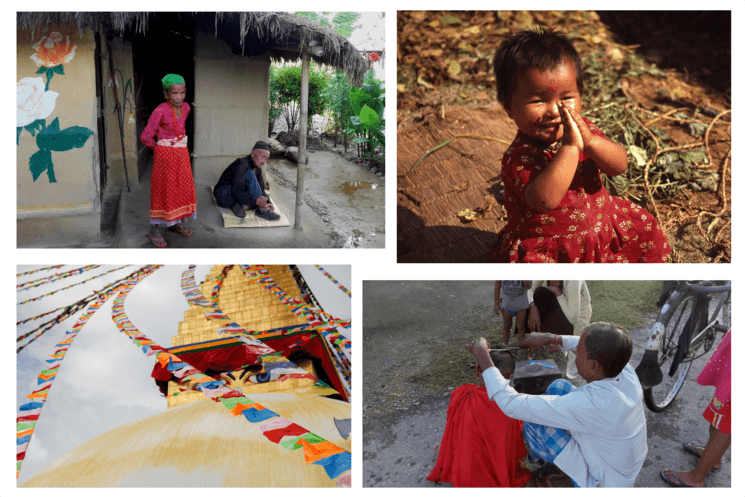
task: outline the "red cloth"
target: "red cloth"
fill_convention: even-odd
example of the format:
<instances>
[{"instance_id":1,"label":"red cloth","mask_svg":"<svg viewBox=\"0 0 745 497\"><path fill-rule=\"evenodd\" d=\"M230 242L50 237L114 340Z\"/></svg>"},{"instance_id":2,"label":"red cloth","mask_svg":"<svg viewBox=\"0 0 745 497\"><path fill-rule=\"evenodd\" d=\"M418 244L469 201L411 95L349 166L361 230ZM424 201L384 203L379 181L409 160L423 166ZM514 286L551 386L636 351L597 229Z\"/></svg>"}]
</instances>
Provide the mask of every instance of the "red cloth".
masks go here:
<instances>
[{"instance_id":1,"label":"red cloth","mask_svg":"<svg viewBox=\"0 0 745 497\"><path fill-rule=\"evenodd\" d=\"M452 392L447 414L447 421L441 444L436 465L429 475L427 480L448 482L457 487L523 487L531 476L530 471L521 467L519 460L527 455L522 433L522 422L508 417L500 410L496 403L488 399L485 387L468 384L459 387Z\"/></svg>"},{"instance_id":2,"label":"red cloth","mask_svg":"<svg viewBox=\"0 0 745 497\"><path fill-rule=\"evenodd\" d=\"M602 184L599 170L594 162L583 152L580 153L580 161L570 187L557 208L547 212L533 212L524 201L524 190L551 161L556 152L541 147L519 132L502 159L502 174L508 223L491 249L488 257L490 262L665 262L671 250L661 229L651 214L632 202L610 195ZM593 134L606 137L590 120L583 118Z\"/></svg>"},{"instance_id":3,"label":"red cloth","mask_svg":"<svg viewBox=\"0 0 745 497\"><path fill-rule=\"evenodd\" d=\"M153 224L164 224L171 226L183 219L195 216L197 206L188 148L184 147L175 147L155 146L154 161L151 183L151 199L149 215Z\"/></svg>"},{"instance_id":4,"label":"red cloth","mask_svg":"<svg viewBox=\"0 0 745 497\"><path fill-rule=\"evenodd\" d=\"M703 414L704 419L708 421L711 425L719 431L726 434L731 434L731 401L723 402L719 401L716 397L714 397Z\"/></svg>"},{"instance_id":5,"label":"red cloth","mask_svg":"<svg viewBox=\"0 0 745 497\"><path fill-rule=\"evenodd\" d=\"M301 435L308 432L308 430L299 426L299 425L293 423L285 427L273 430L270 430L263 432L263 435L270 440L275 443L279 443L283 437L288 436L292 436Z\"/></svg>"},{"instance_id":6,"label":"red cloth","mask_svg":"<svg viewBox=\"0 0 745 497\"><path fill-rule=\"evenodd\" d=\"M214 371L225 372L239 370L243 365L250 364L255 364L258 356L251 347L242 344L230 347L224 347L177 355L180 359L202 372L209 369ZM171 380L174 372L168 370L160 363L156 361L151 375L155 380L167 381Z\"/></svg>"}]
</instances>

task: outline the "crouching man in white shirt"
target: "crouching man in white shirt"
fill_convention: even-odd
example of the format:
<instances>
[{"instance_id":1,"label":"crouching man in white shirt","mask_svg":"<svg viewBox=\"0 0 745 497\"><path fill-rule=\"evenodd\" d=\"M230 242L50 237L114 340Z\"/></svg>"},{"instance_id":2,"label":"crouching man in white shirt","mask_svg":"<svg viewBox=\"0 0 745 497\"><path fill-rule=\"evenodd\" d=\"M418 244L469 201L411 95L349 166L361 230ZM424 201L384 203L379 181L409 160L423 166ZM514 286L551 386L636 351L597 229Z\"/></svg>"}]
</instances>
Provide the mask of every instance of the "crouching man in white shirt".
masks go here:
<instances>
[{"instance_id":1,"label":"crouching man in white shirt","mask_svg":"<svg viewBox=\"0 0 745 497\"><path fill-rule=\"evenodd\" d=\"M565 380L556 380L544 395L529 395L517 393L494 365L489 355L489 344L482 337L466 347L476 358L482 369L488 395L508 417L525 421L523 435L532 454L556 465L579 487L633 487L647 455L646 421L642 401L642 388L632 367L628 364L632 351L632 342L627 332L617 326L606 323L593 323L588 326L580 337L555 335L548 333L533 333L520 343L521 347L535 350L555 343L576 353L576 364L579 375L587 381L586 385L575 387Z\"/></svg>"}]
</instances>

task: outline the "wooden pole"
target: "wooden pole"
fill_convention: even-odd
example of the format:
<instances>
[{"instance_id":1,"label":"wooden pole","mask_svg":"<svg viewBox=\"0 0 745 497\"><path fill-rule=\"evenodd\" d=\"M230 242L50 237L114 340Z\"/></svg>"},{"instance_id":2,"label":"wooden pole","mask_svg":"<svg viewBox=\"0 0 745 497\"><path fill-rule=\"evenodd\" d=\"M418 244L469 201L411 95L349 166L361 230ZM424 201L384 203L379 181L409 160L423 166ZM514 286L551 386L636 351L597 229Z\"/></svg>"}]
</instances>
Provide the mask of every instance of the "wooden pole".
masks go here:
<instances>
[{"instance_id":1,"label":"wooden pole","mask_svg":"<svg viewBox=\"0 0 745 497\"><path fill-rule=\"evenodd\" d=\"M308 159L307 152L308 100L309 74L309 55L306 48L304 47L301 54L302 65L301 80L300 111L299 135L297 181L295 218L294 229L302 229L301 218L301 209L303 201L304 181L305 167Z\"/></svg>"},{"instance_id":2,"label":"wooden pole","mask_svg":"<svg viewBox=\"0 0 745 497\"><path fill-rule=\"evenodd\" d=\"M110 44L107 40L107 47L109 63L110 75L114 96L116 104L115 105L118 115L118 121L120 132L120 136L122 152L123 166L125 175L127 190L131 193L128 177L128 173L126 161L126 156L124 140L123 119L121 106L118 99L118 95L115 72L113 62L113 55Z\"/></svg>"}]
</instances>

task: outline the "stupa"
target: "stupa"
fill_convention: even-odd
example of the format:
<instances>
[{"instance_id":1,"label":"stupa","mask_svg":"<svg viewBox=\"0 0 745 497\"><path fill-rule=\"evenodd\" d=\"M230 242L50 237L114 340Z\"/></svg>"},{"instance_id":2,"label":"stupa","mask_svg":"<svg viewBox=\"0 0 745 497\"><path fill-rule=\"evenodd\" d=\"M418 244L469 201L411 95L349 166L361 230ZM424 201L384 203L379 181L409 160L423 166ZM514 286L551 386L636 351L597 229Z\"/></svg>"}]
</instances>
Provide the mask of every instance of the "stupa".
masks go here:
<instances>
[{"instance_id":1,"label":"stupa","mask_svg":"<svg viewBox=\"0 0 745 497\"><path fill-rule=\"evenodd\" d=\"M168 351L208 375L216 378L270 412L307 432L301 436L283 435L281 430L268 431L267 424L257 424L240 415L234 415L220 403L206 397L195 382L181 382L158 362L152 374L169 403L165 412L116 428L81 445L40 470L24 483L23 487L302 487L349 486L350 471L341 469L330 470L316 462L323 454L307 454L310 446L299 438L313 441L311 435L351 454L350 420L351 416L348 360L319 329L330 329L319 324L319 315L328 319L295 266L261 266L263 278L272 280L296 305L290 305L265 287L265 282L247 278L245 266L214 266L200 289L203 295L235 323L251 333L249 340L256 339L279 353L265 356L260 364L246 364L246 338L224 333L225 321L209 319L204 307L191 302ZM307 314L297 307L297 301L306 303L314 311Z\"/></svg>"}]
</instances>

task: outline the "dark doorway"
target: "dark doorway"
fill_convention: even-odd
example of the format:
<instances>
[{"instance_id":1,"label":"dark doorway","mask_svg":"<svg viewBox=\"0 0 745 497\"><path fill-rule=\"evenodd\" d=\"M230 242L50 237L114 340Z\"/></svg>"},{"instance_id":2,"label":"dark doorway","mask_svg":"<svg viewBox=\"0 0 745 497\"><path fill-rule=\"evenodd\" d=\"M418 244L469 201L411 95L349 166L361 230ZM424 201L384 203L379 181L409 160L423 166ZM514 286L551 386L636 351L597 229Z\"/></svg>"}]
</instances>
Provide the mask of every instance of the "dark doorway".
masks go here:
<instances>
[{"instance_id":1,"label":"dark doorway","mask_svg":"<svg viewBox=\"0 0 745 497\"><path fill-rule=\"evenodd\" d=\"M195 41L193 16L187 13L169 12L152 13L148 23L148 29L145 35L138 35L133 40L133 57L135 90L138 95L137 102L137 132L139 137L154 109L165 101L161 83L161 79L168 73L175 73L184 77L187 89L186 101L192 108L191 113L186 122L186 130L189 152L193 153L194 133L194 118L193 95L191 91L194 87L194 45ZM138 140L138 173L141 177L152 165L153 153Z\"/></svg>"}]
</instances>

